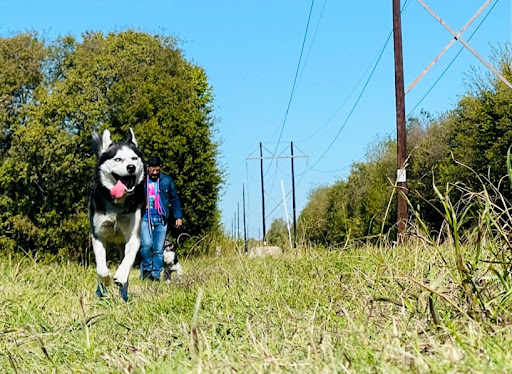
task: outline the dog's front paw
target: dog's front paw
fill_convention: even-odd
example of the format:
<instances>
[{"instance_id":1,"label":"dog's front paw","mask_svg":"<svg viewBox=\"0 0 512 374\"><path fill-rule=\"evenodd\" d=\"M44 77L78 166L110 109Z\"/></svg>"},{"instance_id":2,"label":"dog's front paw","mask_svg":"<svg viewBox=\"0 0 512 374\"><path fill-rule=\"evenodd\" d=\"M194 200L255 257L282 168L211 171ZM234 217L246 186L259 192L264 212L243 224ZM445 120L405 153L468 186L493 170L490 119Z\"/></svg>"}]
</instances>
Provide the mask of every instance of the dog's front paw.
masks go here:
<instances>
[{"instance_id":1,"label":"dog's front paw","mask_svg":"<svg viewBox=\"0 0 512 374\"><path fill-rule=\"evenodd\" d=\"M125 271L121 268L118 268L113 278L114 282L118 285L121 286L125 284L128 280L129 272Z\"/></svg>"},{"instance_id":2,"label":"dog's front paw","mask_svg":"<svg viewBox=\"0 0 512 374\"><path fill-rule=\"evenodd\" d=\"M109 286L111 281L110 273L108 269L108 268L104 269L97 269L97 274L99 279L105 286Z\"/></svg>"}]
</instances>

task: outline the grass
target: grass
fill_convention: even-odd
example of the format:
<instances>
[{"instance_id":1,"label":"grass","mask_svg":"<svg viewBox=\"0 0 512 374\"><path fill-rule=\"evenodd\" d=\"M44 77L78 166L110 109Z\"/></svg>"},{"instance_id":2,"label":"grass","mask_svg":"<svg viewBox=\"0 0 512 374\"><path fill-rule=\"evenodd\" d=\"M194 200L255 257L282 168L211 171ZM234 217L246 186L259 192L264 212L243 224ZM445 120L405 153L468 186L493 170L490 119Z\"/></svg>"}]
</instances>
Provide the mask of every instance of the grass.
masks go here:
<instances>
[{"instance_id":1,"label":"grass","mask_svg":"<svg viewBox=\"0 0 512 374\"><path fill-rule=\"evenodd\" d=\"M302 248L296 253L274 257L251 259L236 254L182 260L186 276L180 281L169 285L144 282L138 279L138 272L135 268L130 275L130 301L124 304L114 289L110 289L111 297L101 300L95 298L96 277L94 268L70 264L47 263L28 257L4 257L0 263L0 368L6 373L184 373L195 372L218 373L279 373L286 372L319 373L450 373L509 372L512 359L512 331L509 311L504 309L492 321L479 319L468 313L455 278L440 262L438 252L452 249L429 246L420 241L404 247L363 246L334 251L318 248ZM468 247L461 246L460 251L473 251ZM500 282L497 278L490 277L489 282Z\"/></svg>"}]
</instances>

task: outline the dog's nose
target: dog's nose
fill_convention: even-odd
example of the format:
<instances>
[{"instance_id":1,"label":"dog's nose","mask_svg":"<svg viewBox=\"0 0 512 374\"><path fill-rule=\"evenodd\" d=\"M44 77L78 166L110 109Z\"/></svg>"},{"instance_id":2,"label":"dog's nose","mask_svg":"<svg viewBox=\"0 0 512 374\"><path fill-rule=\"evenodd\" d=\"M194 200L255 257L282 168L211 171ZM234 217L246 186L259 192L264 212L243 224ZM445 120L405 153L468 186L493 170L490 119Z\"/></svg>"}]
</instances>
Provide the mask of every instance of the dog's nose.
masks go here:
<instances>
[{"instance_id":1,"label":"dog's nose","mask_svg":"<svg viewBox=\"0 0 512 374\"><path fill-rule=\"evenodd\" d=\"M135 172L136 168L135 165L131 164L127 166L127 169L130 174L136 173Z\"/></svg>"}]
</instances>

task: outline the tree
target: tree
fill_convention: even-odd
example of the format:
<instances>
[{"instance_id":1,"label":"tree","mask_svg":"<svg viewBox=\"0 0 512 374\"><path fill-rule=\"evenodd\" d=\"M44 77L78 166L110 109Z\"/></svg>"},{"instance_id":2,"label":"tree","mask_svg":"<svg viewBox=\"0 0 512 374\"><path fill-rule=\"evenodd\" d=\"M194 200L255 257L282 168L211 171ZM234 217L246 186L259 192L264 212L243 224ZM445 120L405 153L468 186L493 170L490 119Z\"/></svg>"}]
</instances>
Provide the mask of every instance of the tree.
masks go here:
<instances>
[{"instance_id":1,"label":"tree","mask_svg":"<svg viewBox=\"0 0 512 374\"><path fill-rule=\"evenodd\" d=\"M0 80L2 84L0 87L0 160L8 149L10 145L12 132L11 126L24 120L20 115L22 108L32 100L34 91L41 83L44 77L43 68L43 63L46 52L44 42L39 39L36 33L22 33L10 38L0 38Z\"/></svg>"},{"instance_id":2,"label":"tree","mask_svg":"<svg viewBox=\"0 0 512 374\"><path fill-rule=\"evenodd\" d=\"M317 188L310 193L306 207L300 212L298 223L298 229L299 237L303 238L317 244L326 244L327 240L327 211L329 204L329 192L331 187L327 186L323 186Z\"/></svg>"},{"instance_id":3,"label":"tree","mask_svg":"<svg viewBox=\"0 0 512 374\"><path fill-rule=\"evenodd\" d=\"M116 135L124 136L131 126L134 130L141 149L146 156L159 155L165 164L163 170L173 176L183 206L186 230L192 235L201 235L217 227L219 219L217 204L222 174L217 163L218 145L214 140L213 119L211 115L213 95L203 69L187 62L176 47L174 39L130 31L104 36L100 33L89 33L84 36L84 40L61 65L63 79L58 83L56 91L51 95L52 107L65 108L60 119L62 126L69 127L83 138L82 143L86 144L93 130L108 128Z\"/></svg>"},{"instance_id":4,"label":"tree","mask_svg":"<svg viewBox=\"0 0 512 374\"><path fill-rule=\"evenodd\" d=\"M92 132L110 128L114 140L124 140L129 128L133 128L142 151L146 156L158 154L164 162L164 170L173 176L183 206L185 229L189 235L204 235L218 228L219 218L217 203L222 174L217 161L218 145L214 138L214 122L212 114L213 93L203 69L186 61L173 38L128 30L107 35L97 32L85 32L80 43L70 36L59 38L48 47L21 39L40 54L34 53L39 59L33 70L33 78L26 82L13 76L13 88L5 92L17 92L16 87L23 87L23 100L10 100L20 104L16 111L17 117L4 117L2 137L9 136L9 142L1 142L6 150L6 157L0 160L0 207L6 208L2 215L0 242L11 248L21 245L28 250L37 248L52 253L63 251L73 252L78 256L88 245L87 203L95 158L91 148ZM7 56L15 55L17 43L11 40L3 40ZM5 57L0 70L14 76L6 67Z\"/></svg>"},{"instance_id":5,"label":"tree","mask_svg":"<svg viewBox=\"0 0 512 374\"><path fill-rule=\"evenodd\" d=\"M447 124L450 128L449 146L452 151L454 159L470 167L479 174L489 176L492 183L498 185L501 179L507 174L506 161L507 151L512 143L512 113L510 109L512 101L512 90L494 76L488 75L487 79L475 74L471 88L458 103L451 119ZM446 174L452 175L458 180L464 181L469 185L479 185L480 182L474 173L464 168L456 168L448 159L444 165ZM495 51L493 58L505 77L510 81L512 80L512 57L510 49L507 47L500 51ZM503 191L509 194L510 190L506 185L502 185ZM471 152L466 151L471 148Z\"/></svg>"},{"instance_id":6,"label":"tree","mask_svg":"<svg viewBox=\"0 0 512 374\"><path fill-rule=\"evenodd\" d=\"M289 235L287 226L286 221L282 218L277 218L272 221L271 226L266 236L267 241L271 245L278 246L282 248L286 248L290 249Z\"/></svg>"}]
</instances>

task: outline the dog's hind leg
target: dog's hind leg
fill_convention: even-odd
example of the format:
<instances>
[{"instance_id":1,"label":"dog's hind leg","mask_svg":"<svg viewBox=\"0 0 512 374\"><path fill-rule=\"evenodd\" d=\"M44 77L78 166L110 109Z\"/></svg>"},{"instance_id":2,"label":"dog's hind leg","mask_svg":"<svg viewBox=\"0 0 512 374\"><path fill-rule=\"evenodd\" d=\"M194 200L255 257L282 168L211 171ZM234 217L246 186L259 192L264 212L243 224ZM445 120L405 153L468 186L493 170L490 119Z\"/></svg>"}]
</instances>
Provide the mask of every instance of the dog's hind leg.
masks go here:
<instances>
[{"instance_id":1,"label":"dog's hind leg","mask_svg":"<svg viewBox=\"0 0 512 374\"><path fill-rule=\"evenodd\" d=\"M169 284L171 281L171 270L168 265L165 265L164 267L164 271L163 273L166 284Z\"/></svg>"},{"instance_id":2,"label":"dog's hind leg","mask_svg":"<svg viewBox=\"0 0 512 374\"><path fill-rule=\"evenodd\" d=\"M110 283L110 272L107 266L106 259L106 249L103 242L91 235L93 250L94 250L96 265L96 269L99 280L105 285L108 286Z\"/></svg>"},{"instance_id":3,"label":"dog's hind leg","mask_svg":"<svg viewBox=\"0 0 512 374\"><path fill-rule=\"evenodd\" d=\"M95 293L97 297L101 298L106 296L107 292L107 289L105 285L98 279L98 283L97 288Z\"/></svg>"},{"instance_id":4,"label":"dog's hind leg","mask_svg":"<svg viewBox=\"0 0 512 374\"><path fill-rule=\"evenodd\" d=\"M122 298L124 301L128 301L128 279L125 284L120 284L117 282L119 289L119 293ZM116 245L117 249L119 252L119 258L121 262L124 258L124 246L122 246Z\"/></svg>"},{"instance_id":5,"label":"dog's hind leg","mask_svg":"<svg viewBox=\"0 0 512 374\"><path fill-rule=\"evenodd\" d=\"M124 301L128 301L128 279L125 284L119 286L119 291L120 295Z\"/></svg>"},{"instance_id":6,"label":"dog's hind leg","mask_svg":"<svg viewBox=\"0 0 512 374\"><path fill-rule=\"evenodd\" d=\"M172 270L176 272L176 276L178 280L182 277L183 273L183 270L181 264L178 262L172 266Z\"/></svg>"}]
</instances>

